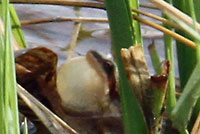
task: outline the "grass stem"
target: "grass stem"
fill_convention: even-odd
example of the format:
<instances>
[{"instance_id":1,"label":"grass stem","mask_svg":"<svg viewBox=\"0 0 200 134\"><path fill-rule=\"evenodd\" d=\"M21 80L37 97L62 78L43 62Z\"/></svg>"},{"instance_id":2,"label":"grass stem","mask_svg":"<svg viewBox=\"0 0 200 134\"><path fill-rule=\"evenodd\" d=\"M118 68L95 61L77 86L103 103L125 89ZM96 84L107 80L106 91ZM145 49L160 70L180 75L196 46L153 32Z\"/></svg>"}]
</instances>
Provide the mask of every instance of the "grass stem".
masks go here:
<instances>
[{"instance_id":1,"label":"grass stem","mask_svg":"<svg viewBox=\"0 0 200 134\"><path fill-rule=\"evenodd\" d=\"M166 2L162 0L149 0L158 6L164 13L168 12L168 13L172 14L187 24L192 27L193 27L194 23L192 18L179 10L176 8L172 6ZM198 31L200 31L200 24L197 22L195 22L195 24L197 27Z\"/></svg>"},{"instance_id":2,"label":"grass stem","mask_svg":"<svg viewBox=\"0 0 200 134\"><path fill-rule=\"evenodd\" d=\"M143 23L159 30L171 36L177 40L184 43L186 45L192 48L196 48L196 44L192 41L176 33L161 26L160 25L150 21L142 18L143 17L140 17L133 15L133 18L141 22L142 23Z\"/></svg>"},{"instance_id":3,"label":"grass stem","mask_svg":"<svg viewBox=\"0 0 200 134\"><path fill-rule=\"evenodd\" d=\"M170 21L169 21L166 19L162 17L152 14L151 13L136 9L133 9L131 10L138 13L149 17L162 22L164 24L174 28L177 29L183 30L180 26Z\"/></svg>"},{"instance_id":4,"label":"grass stem","mask_svg":"<svg viewBox=\"0 0 200 134\"><path fill-rule=\"evenodd\" d=\"M55 22L64 22L68 21L81 22L91 22L104 23L108 23L108 20L107 19L99 18L87 18L83 17L85 18L81 17L57 17L55 18L49 18L45 19L31 20L21 21L21 25L24 26L34 24L48 23Z\"/></svg>"}]
</instances>

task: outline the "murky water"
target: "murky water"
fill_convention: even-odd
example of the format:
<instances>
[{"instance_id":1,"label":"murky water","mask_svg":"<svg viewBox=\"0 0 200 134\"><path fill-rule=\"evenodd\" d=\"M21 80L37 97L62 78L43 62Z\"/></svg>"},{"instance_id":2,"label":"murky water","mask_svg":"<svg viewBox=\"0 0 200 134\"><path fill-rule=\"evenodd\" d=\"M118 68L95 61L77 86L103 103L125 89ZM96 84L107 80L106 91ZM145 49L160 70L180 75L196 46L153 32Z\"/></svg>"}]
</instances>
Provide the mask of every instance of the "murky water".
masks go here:
<instances>
[{"instance_id":1,"label":"murky water","mask_svg":"<svg viewBox=\"0 0 200 134\"><path fill-rule=\"evenodd\" d=\"M52 49L58 54L59 58L59 66L65 61L67 57L67 53L66 49L70 42L71 38L71 34L74 26L74 22L53 22L51 23L35 24L33 25L23 26L23 30L24 30L27 43L29 47L33 47L42 45ZM109 55L111 51L111 41L109 31L109 25L104 23L94 23L84 23L83 26L84 31L81 33L87 33L86 37L79 41L76 50L76 54L84 55L89 50L95 50L105 55ZM66 17L77 17L77 8L66 6L41 5L17 4L15 6L21 20L33 20L45 18ZM159 51L158 51L161 56L162 61L165 57L162 37L162 33L154 29L144 25L142 25L142 33L144 37L144 41L145 55L146 53L148 63L150 67L150 72L153 73L153 71L150 59L147 48L148 45L154 40L157 47ZM80 8L78 12L80 17L108 18L104 10L88 8ZM161 14L159 10L142 8L140 9L159 15ZM147 0L141 0L140 3L148 3Z\"/></svg>"}]
</instances>

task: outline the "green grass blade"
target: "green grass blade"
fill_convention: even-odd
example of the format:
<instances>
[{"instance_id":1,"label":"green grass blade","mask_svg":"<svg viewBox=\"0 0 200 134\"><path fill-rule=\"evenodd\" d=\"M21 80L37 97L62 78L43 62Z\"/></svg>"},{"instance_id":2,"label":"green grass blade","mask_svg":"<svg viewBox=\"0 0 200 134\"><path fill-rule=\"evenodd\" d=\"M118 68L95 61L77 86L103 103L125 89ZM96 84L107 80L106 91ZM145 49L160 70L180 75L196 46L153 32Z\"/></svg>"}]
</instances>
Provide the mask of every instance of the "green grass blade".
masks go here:
<instances>
[{"instance_id":1,"label":"green grass blade","mask_svg":"<svg viewBox=\"0 0 200 134\"><path fill-rule=\"evenodd\" d=\"M157 118L155 119L160 118L162 109L163 107L165 97L166 93L165 94L166 90L165 84L163 84L163 87L156 86L159 85L159 84L155 82L154 84L153 82L153 88L152 86L153 91L154 103L153 109L152 110L154 111L152 111L154 115L155 118ZM167 83L167 78L166 80L162 83Z\"/></svg>"},{"instance_id":2,"label":"green grass blade","mask_svg":"<svg viewBox=\"0 0 200 134\"><path fill-rule=\"evenodd\" d=\"M17 96L16 87L15 68L14 57L13 48L11 40L11 26L9 8L9 1L7 0L2 0L1 3L0 7L1 11L0 14L1 18L0 23L1 27L0 32L0 46L0 51L1 55L0 64L0 81L1 87L0 85L1 101L1 113L0 118L1 130L1 134L19 134L19 124L18 113Z\"/></svg>"},{"instance_id":3,"label":"green grass blade","mask_svg":"<svg viewBox=\"0 0 200 134\"><path fill-rule=\"evenodd\" d=\"M170 63L170 69L168 79L168 94L166 102L166 109L169 115L170 115L172 111L176 104L175 87L175 76L174 59L174 50L173 48L174 46L172 37L168 36L169 35L164 35L165 48L166 54L166 58Z\"/></svg>"},{"instance_id":4,"label":"green grass blade","mask_svg":"<svg viewBox=\"0 0 200 134\"><path fill-rule=\"evenodd\" d=\"M200 4L200 0L191 0L190 2L189 0L189 5L192 18L193 18L194 24L194 28L196 31L197 32L198 32L197 28L195 24L195 23L197 20L196 21L196 16L199 17L200 17L200 13L199 9L200 9L197 5L195 8L194 3L195 1L195 4ZM199 98L196 105L195 104L194 110L192 114L192 117L190 123L194 122L194 119L195 121L197 117L200 110L200 98ZM197 62L200 63L200 42L199 40L195 40L195 41L197 45L196 51L197 53Z\"/></svg>"},{"instance_id":5,"label":"green grass blade","mask_svg":"<svg viewBox=\"0 0 200 134\"><path fill-rule=\"evenodd\" d=\"M114 55L118 66L120 78L120 93L122 104L123 112L123 116L125 131L126 134L147 134L147 127L144 116L138 102L128 81L128 79L126 75L120 54L121 47L122 48L127 48L135 43L133 35L132 21L130 15L130 10L128 5L127 7L127 3L123 0L107 0L105 1L111 32L112 42L114 50Z\"/></svg>"},{"instance_id":6,"label":"green grass blade","mask_svg":"<svg viewBox=\"0 0 200 134\"><path fill-rule=\"evenodd\" d=\"M162 72L161 63L160 58L156 49L156 47L154 43L154 42L148 46L149 51L152 63L155 71L157 75L160 75Z\"/></svg>"},{"instance_id":7,"label":"green grass blade","mask_svg":"<svg viewBox=\"0 0 200 134\"><path fill-rule=\"evenodd\" d=\"M24 121L23 134L28 134L28 127L27 122L27 118L25 116Z\"/></svg>"},{"instance_id":8,"label":"green grass blade","mask_svg":"<svg viewBox=\"0 0 200 134\"><path fill-rule=\"evenodd\" d=\"M190 48L179 42L177 42L177 48L178 60L179 70L180 78L181 88L183 89L189 78L196 64L196 50ZM176 7L185 13L189 13L188 7L188 3L187 0L174 0L173 2L175 7ZM184 36L186 36L187 35L180 31L176 31L180 34Z\"/></svg>"},{"instance_id":9,"label":"green grass blade","mask_svg":"<svg viewBox=\"0 0 200 134\"><path fill-rule=\"evenodd\" d=\"M166 58L169 62L170 63L170 67L168 79L168 91L167 89L168 94L166 102L166 108L168 115L170 115L172 111L176 104L175 87L175 77L174 56L174 47L173 38L171 36L164 34L164 38L165 48ZM172 0L164 0L167 2L171 4L172 4ZM164 26L167 28L171 30L172 30L172 28L168 26ZM164 15L164 17L170 21L169 18Z\"/></svg>"},{"instance_id":10,"label":"green grass blade","mask_svg":"<svg viewBox=\"0 0 200 134\"><path fill-rule=\"evenodd\" d=\"M151 128L151 131L155 134L160 134L162 130L162 126L163 114L163 110L166 98L167 88L168 80L168 76L166 75L162 75L158 76L155 76L151 77L152 93L152 106L151 106L153 117ZM165 65L164 67L166 67Z\"/></svg>"},{"instance_id":11,"label":"green grass blade","mask_svg":"<svg viewBox=\"0 0 200 134\"><path fill-rule=\"evenodd\" d=\"M186 35L187 33L188 36L192 36L190 37L196 40L200 41L199 36L200 38L200 36L199 32L194 29L195 28L188 25L184 22L178 18L176 17L172 14L166 12L167 15L175 22L182 28Z\"/></svg>"},{"instance_id":12,"label":"green grass blade","mask_svg":"<svg viewBox=\"0 0 200 134\"><path fill-rule=\"evenodd\" d=\"M21 29L22 27L15 9L13 5L10 5L9 7L12 23L12 27L13 25L12 31L16 41L19 48L26 48L27 45L25 39L22 29Z\"/></svg>"},{"instance_id":13,"label":"green grass blade","mask_svg":"<svg viewBox=\"0 0 200 134\"><path fill-rule=\"evenodd\" d=\"M132 24L134 29L133 28L133 33L134 35L133 36L135 37L134 42L134 44L137 44L140 45L138 44L142 45L142 39L143 39L141 34L141 30L140 23L138 21L134 20L132 20ZM130 5L130 9L139 9L139 1L137 0L129 0ZM131 12L134 14L138 16L139 15L135 12Z\"/></svg>"},{"instance_id":14,"label":"green grass blade","mask_svg":"<svg viewBox=\"0 0 200 134\"><path fill-rule=\"evenodd\" d=\"M194 105L196 104L197 100L200 96L200 64L197 64L197 65L194 70L192 74L185 87L181 96L177 102L177 104L172 113L172 119L174 126L178 128L178 129L181 133L185 133L187 128L188 122L189 118L190 120L192 110Z\"/></svg>"},{"instance_id":15,"label":"green grass blade","mask_svg":"<svg viewBox=\"0 0 200 134\"><path fill-rule=\"evenodd\" d=\"M0 53L0 108L3 109L4 107L4 97L3 93L4 95L4 89L3 91L4 85L3 87L4 79L4 74L1 73L4 71L3 60L3 55L4 57L3 53ZM4 123L1 123L6 121L4 121L4 117L5 113L4 110L0 110L0 133L4 134L5 132L5 128L3 127L5 127ZM3 42L3 36L1 32L0 33L0 50L1 52L4 48L3 47L4 40ZM2 31L1 27L0 26L0 31Z\"/></svg>"},{"instance_id":16,"label":"green grass blade","mask_svg":"<svg viewBox=\"0 0 200 134\"><path fill-rule=\"evenodd\" d=\"M113 0L106 0L105 2L108 16L111 32L112 40L113 38L112 43L115 44L120 44L113 47L117 47L117 50L120 51L122 47L123 48L126 48L134 44L133 37L134 39L132 32L133 34L133 31L131 19L128 13L129 11L129 9L127 9L126 4L124 1L120 0L117 2ZM122 41L118 42L117 41L119 40L114 40L121 37ZM122 28L124 32L124 33L121 32ZM120 35L124 34L123 35L123 36Z\"/></svg>"},{"instance_id":17,"label":"green grass blade","mask_svg":"<svg viewBox=\"0 0 200 134\"><path fill-rule=\"evenodd\" d=\"M190 48L185 47L181 47L181 43L178 49L179 53L178 52L179 65L179 70L181 83L181 87L183 88L187 81L197 61L198 63L199 61L199 46L197 46L197 52L196 54L195 50L191 50ZM193 12L193 18L196 17L198 22L200 22L200 8L198 5L200 4L200 0L193 0L193 2L196 4L192 5L190 4L192 3L187 3L192 1L190 1L184 0L180 1L178 0L179 1L174 1L175 5L185 12L189 14L189 12ZM200 105L196 105L194 108L194 110L192 116L192 121L191 119L190 124L189 126L191 130L191 123L195 120L200 109ZM190 5L190 9L192 9L192 10L188 10L188 5ZM199 36L197 36L196 41L198 40L199 42ZM197 104L200 104L200 99L199 99ZM199 34L196 30L192 33L195 34L195 32L197 32ZM193 29L195 30L194 27ZM191 8L195 8L193 9ZM194 15L195 13L195 17Z\"/></svg>"}]
</instances>

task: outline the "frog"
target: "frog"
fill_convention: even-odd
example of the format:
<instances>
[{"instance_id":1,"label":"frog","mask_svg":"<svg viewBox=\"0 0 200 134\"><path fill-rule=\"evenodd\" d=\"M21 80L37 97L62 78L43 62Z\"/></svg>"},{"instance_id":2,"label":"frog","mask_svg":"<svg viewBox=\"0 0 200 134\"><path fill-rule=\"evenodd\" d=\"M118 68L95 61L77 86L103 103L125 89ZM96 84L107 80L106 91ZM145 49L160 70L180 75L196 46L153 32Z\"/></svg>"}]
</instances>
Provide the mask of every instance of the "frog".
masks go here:
<instances>
[{"instance_id":1,"label":"frog","mask_svg":"<svg viewBox=\"0 0 200 134\"><path fill-rule=\"evenodd\" d=\"M17 79L18 83L28 90L32 94L39 100L43 103L51 110L59 116L73 128L78 132L82 134L91 134L95 133L100 134L108 133L112 134L123 133L123 129L122 120L120 100L118 87L118 83L117 70L114 62L109 59L107 59L96 51L91 50L84 56L80 56L74 57L68 60L59 68L57 68L57 63L58 59L56 54L51 50L47 48L40 46L41 47L32 48L20 55L16 56L16 65Z\"/></svg>"}]
</instances>

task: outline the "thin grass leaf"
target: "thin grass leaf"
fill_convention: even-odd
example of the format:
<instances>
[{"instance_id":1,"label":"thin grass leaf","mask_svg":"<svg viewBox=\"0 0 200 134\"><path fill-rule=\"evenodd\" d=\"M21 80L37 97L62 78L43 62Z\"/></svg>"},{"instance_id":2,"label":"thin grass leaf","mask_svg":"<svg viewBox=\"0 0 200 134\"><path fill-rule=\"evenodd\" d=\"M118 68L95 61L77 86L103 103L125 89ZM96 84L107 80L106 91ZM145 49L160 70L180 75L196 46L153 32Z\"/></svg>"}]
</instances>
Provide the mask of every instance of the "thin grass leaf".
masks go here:
<instances>
[{"instance_id":1,"label":"thin grass leaf","mask_svg":"<svg viewBox=\"0 0 200 134\"><path fill-rule=\"evenodd\" d=\"M199 37L200 37L199 31L198 33L195 29L193 29L195 28L188 25L180 19L175 16L172 14L166 12L165 14L168 16L182 28L185 33L189 34L192 38L200 41Z\"/></svg>"},{"instance_id":2,"label":"thin grass leaf","mask_svg":"<svg viewBox=\"0 0 200 134\"><path fill-rule=\"evenodd\" d=\"M196 64L195 56L196 58L195 50L193 50L185 46L184 47L182 43L177 43L178 59L179 63L179 68L181 84L182 88L183 88L187 81L193 69ZM174 6L178 8L179 10L171 6L165 2L161 0L151 0L151 1L159 6L161 10L162 10L166 13L175 15L180 18L184 20L182 21L189 23L187 24L191 24L192 19L190 17L179 11L180 10L186 13L188 13L188 1L186 0L174 0L173 2ZM186 34L182 34L184 33L179 31L180 34L184 35ZM184 16L189 19L183 19L185 18L181 16ZM188 62L185 62L186 61Z\"/></svg>"},{"instance_id":3,"label":"thin grass leaf","mask_svg":"<svg viewBox=\"0 0 200 134\"><path fill-rule=\"evenodd\" d=\"M162 111L164 107L167 90L168 78L168 76L166 75L161 75L159 76L155 76L151 77L152 93L152 103L151 107L153 116L152 123L150 127L151 127L151 131L155 134L160 134L162 129L162 125L163 115Z\"/></svg>"},{"instance_id":4,"label":"thin grass leaf","mask_svg":"<svg viewBox=\"0 0 200 134\"><path fill-rule=\"evenodd\" d=\"M176 104L175 86L175 74L174 59L174 50L173 46L174 48L173 40L170 36L166 35L164 35L165 47L166 54L166 58L170 63L170 68L168 80L168 94L166 104L167 111L170 116L171 112L175 106Z\"/></svg>"},{"instance_id":5,"label":"thin grass leaf","mask_svg":"<svg viewBox=\"0 0 200 134\"><path fill-rule=\"evenodd\" d=\"M190 13L193 20L194 25L193 23L194 27L193 25L194 30L198 33L198 31L196 23L197 22L196 19L195 11L194 6L193 0L192 0L187 3L189 3ZM195 39L196 47L197 58L197 62L200 63L200 39L198 38L199 39Z\"/></svg>"},{"instance_id":6,"label":"thin grass leaf","mask_svg":"<svg viewBox=\"0 0 200 134\"><path fill-rule=\"evenodd\" d=\"M160 58L156 49L156 47L153 41L152 44L149 45L148 48L150 54L151 60L153 64L154 69L157 75L160 75L162 71Z\"/></svg>"},{"instance_id":7,"label":"thin grass leaf","mask_svg":"<svg viewBox=\"0 0 200 134\"><path fill-rule=\"evenodd\" d=\"M193 72L184 89L182 94L177 102L177 104L173 111L172 112L172 119L174 126L178 128L178 130L182 133L180 134L185 134L187 131L187 127L189 119L190 119L193 107L196 103L198 98L200 97L200 64L197 64Z\"/></svg>"},{"instance_id":8,"label":"thin grass leaf","mask_svg":"<svg viewBox=\"0 0 200 134\"><path fill-rule=\"evenodd\" d=\"M132 28L134 28L133 31L133 35L134 33L133 37L136 38L134 40L134 44L137 44L140 45L138 44L142 45L142 39L143 39L141 34L141 30L140 23L138 21L134 20L132 20ZM139 9L139 0L126 0L129 1L130 5L130 9ZM131 13L136 15L138 16L138 13L134 12L136 13ZM131 19L132 17L132 15L130 14ZM127 6L129 5L128 3ZM128 12L130 13L132 12Z\"/></svg>"},{"instance_id":9,"label":"thin grass leaf","mask_svg":"<svg viewBox=\"0 0 200 134\"><path fill-rule=\"evenodd\" d=\"M79 36L82 24L83 23L77 22L74 24L74 28L73 28L71 40L69 46L69 53L67 58L69 59L73 57L75 52L74 52L77 45L77 40Z\"/></svg>"},{"instance_id":10,"label":"thin grass leaf","mask_svg":"<svg viewBox=\"0 0 200 134\"><path fill-rule=\"evenodd\" d=\"M4 86L3 85L4 81L3 76L5 76L1 73L0 76L0 108L3 109L4 107L4 97L3 93L4 95L4 89L3 91ZM4 123L1 122L4 122L4 114L5 116L4 110L0 110L0 133L4 134L5 132L4 127L5 127ZM0 26L1 29L0 30L1 31L0 34L0 51L4 50L3 49L3 42L4 44L2 32L2 27ZM2 72L4 71L3 60L3 53L0 53L0 72Z\"/></svg>"},{"instance_id":11,"label":"thin grass leaf","mask_svg":"<svg viewBox=\"0 0 200 134\"><path fill-rule=\"evenodd\" d=\"M147 134L147 127L144 116L142 112L138 102L128 81L120 54L121 48L127 48L134 44L133 30L132 25L132 20L130 16L129 15L130 10L128 5L127 4L129 3L122 0L107 0L105 1L111 32L112 42L114 50L114 55L118 66L120 78L120 95L122 103L123 112L123 116L125 131L126 134Z\"/></svg>"},{"instance_id":12,"label":"thin grass leaf","mask_svg":"<svg viewBox=\"0 0 200 134\"><path fill-rule=\"evenodd\" d=\"M182 10L181 8L181 11L175 7L174 7L166 2L162 0L149 0L158 6L164 13L167 13L172 14L181 20L188 25L192 27L193 27L194 22L192 18L191 17L187 15L189 13L188 6L188 1L184 0L179 0L172 2L175 3L178 1L181 3L176 7L180 8L178 7L183 6L181 7L186 9ZM197 29L200 30L200 25L197 21L195 25L197 25ZM187 14L185 14L186 12Z\"/></svg>"},{"instance_id":13,"label":"thin grass leaf","mask_svg":"<svg viewBox=\"0 0 200 134\"><path fill-rule=\"evenodd\" d=\"M153 96L154 100L153 101L153 107L152 111L154 115L156 121L159 117L160 119L162 109L164 105L165 95L166 97L167 86L166 86L168 82L166 81L168 81L166 76L161 76L161 77L159 80L159 77L158 76L158 80L153 80L153 78L157 79L154 77L152 77L152 82ZM162 78L162 81L160 80ZM162 85L160 84L161 82L162 84ZM158 125L157 123L156 125Z\"/></svg>"},{"instance_id":14,"label":"thin grass leaf","mask_svg":"<svg viewBox=\"0 0 200 134\"><path fill-rule=\"evenodd\" d=\"M195 50L192 50L192 49L185 46L183 46L183 44L179 42L177 44L178 60L179 69L180 81L182 89L185 87L187 81L188 81L189 78L196 64L197 60L197 56ZM176 1L174 1L174 5L186 13L188 13L188 6L186 6L186 4L188 5L188 1L182 0L183 1L178 0ZM188 121L188 115L189 117L191 116L186 114L186 117L183 117ZM180 128L179 128L180 131L185 131L183 130L187 128ZM186 36L186 34L183 33L181 34ZM186 123L185 126L183 125L185 127L188 125ZM199 110L199 108L196 108L196 110ZM194 114L193 117L194 118L195 118ZM180 31L177 32L181 33ZM181 22L180 20L179 24ZM199 15L198 18L200 17ZM186 25L185 27L187 28ZM194 33L196 32L191 32ZM187 113L190 114L192 113ZM190 123L192 123L191 121Z\"/></svg>"},{"instance_id":15,"label":"thin grass leaf","mask_svg":"<svg viewBox=\"0 0 200 134\"><path fill-rule=\"evenodd\" d=\"M24 124L23 127L24 125L23 130L23 134L28 134L28 127L27 122L27 118L25 116L24 120Z\"/></svg>"},{"instance_id":16,"label":"thin grass leaf","mask_svg":"<svg viewBox=\"0 0 200 134\"><path fill-rule=\"evenodd\" d=\"M174 54L174 47L173 38L171 36L164 34L164 35L165 50L166 58L169 62L170 63L170 67L168 79L168 91L167 89L168 94L166 104L166 109L168 114L170 115L172 111L176 104L175 86L175 75ZM172 4L172 0L164 0L167 2L171 4ZM166 26L165 27L171 30L173 29L169 26L164 25ZM170 19L164 15L163 16L170 21Z\"/></svg>"},{"instance_id":17,"label":"thin grass leaf","mask_svg":"<svg viewBox=\"0 0 200 134\"><path fill-rule=\"evenodd\" d=\"M164 18L151 13L136 9L132 9L132 11L141 14L139 15L143 15L151 18L159 21L168 26L171 26L172 28L179 29L181 30L182 28L178 25L177 24L167 20L167 19Z\"/></svg>"},{"instance_id":18,"label":"thin grass leaf","mask_svg":"<svg viewBox=\"0 0 200 134\"><path fill-rule=\"evenodd\" d=\"M187 81L197 61L198 59L199 61L199 55L198 57L199 50L197 50L197 54L194 50L192 50L186 47L181 47L181 44L180 44L177 51L179 52L178 54L180 78L181 82L181 87L183 88ZM187 3L192 1L176 1L174 2L177 7L185 12L189 14L189 12L193 12L193 18L196 16L198 22L199 20L200 22L200 13L199 6L197 6L200 2L199 0L195 0L195 5L193 6L189 3ZM199 41L199 34L196 29L196 32L194 27L188 27L187 25L180 21L177 21L177 23L182 23L182 27L188 28L187 29L194 38L194 35L196 35L196 42ZM197 116L198 112L200 109L200 105L196 105L194 109L193 116L192 114L192 119L190 122L189 128L191 129L191 125L194 120ZM193 11L188 10L188 5L190 5L190 7ZM200 104L200 99L199 102L196 104ZM195 16L194 15L194 10L196 15ZM198 45L197 48L198 49L199 49ZM191 8L195 8L193 9ZM190 30L191 29L193 30Z\"/></svg>"},{"instance_id":19,"label":"thin grass leaf","mask_svg":"<svg viewBox=\"0 0 200 134\"><path fill-rule=\"evenodd\" d=\"M133 18L141 22L142 23L143 23L150 26L163 32L171 36L177 40L184 43L184 45L186 45L194 49L195 47L196 49L196 46L194 42L184 37L179 34L176 33L172 31L167 29L160 25L151 21L144 19L144 18L133 15Z\"/></svg>"},{"instance_id":20,"label":"thin grass leaf","mask_svg":"<svg viewBox=\"0 0 200 134\"><path fill-rule=\"evenodd\" d=\"M195 31L199 33L197 27L196 23L195 23L197 20L196 16L199 17L200 17L200 11L196 9L198 9L200 8L196 6L195 8L194 3L194 1L196 5L197 4L199 3L200 5L200 0L191 0L190 2L189 0L190 13L193 19L194 23L194 29L197 30ZM194 122L194 120L192 120L194 118L196 119L200 110L200 99L198 99L197 103L194 108L194 110L192 114L192 116L190 123L192 123L192 121ZM197 57L197 62L200 63L200 41L198 40L199 38L195 40L197 47L196 51Z\"/></svg>"},{"instance_id":21,"label":"thin grass leaf","mask_svg":"<svg viewBox=\"0 0 200 134\"><path fill-rule=\"evenodd\" d=\"M10 21L9 4L9 0L2 0L0 5L1 13L0 28L1 26L0 32L0 36L1 40L0 45L0 51L1 55L0 60L0 81L1 87L0 85L1 107L0 123L1 132L3 134L19 134L19 124L18 113L17 96L16 87L15 68L14 59L13 48L11 38L11 25Z\"/></svg>"},{"instance_id":22,"label":"thin grass leaf","mask_svg":"<svg viewBox=\"0 0 200 134\"><path fill-rule=\"evenodd\" d=\"M19 20L18 16L15 9L13 5L10 4L9 8L11 17L12 27L13 25L12 31L18 46L20 49L25 48L26 48L27 45L25 39L22 29L21 24Z\"/></svg>"},{"instance_id":23,"label":"thin grass leaf","mask_svg":"<svg viewBox=\"0 0 200 134\"><path fill-rule=\"evenodd\" d=\"M19 95L28 106L32 109L42 122L52 134L79 134L73 129L65 122L52 112L42 104L34 97L22 87L18 84L17 85L18 93Z\"/></svg>"}]
</instances>

